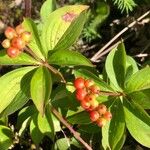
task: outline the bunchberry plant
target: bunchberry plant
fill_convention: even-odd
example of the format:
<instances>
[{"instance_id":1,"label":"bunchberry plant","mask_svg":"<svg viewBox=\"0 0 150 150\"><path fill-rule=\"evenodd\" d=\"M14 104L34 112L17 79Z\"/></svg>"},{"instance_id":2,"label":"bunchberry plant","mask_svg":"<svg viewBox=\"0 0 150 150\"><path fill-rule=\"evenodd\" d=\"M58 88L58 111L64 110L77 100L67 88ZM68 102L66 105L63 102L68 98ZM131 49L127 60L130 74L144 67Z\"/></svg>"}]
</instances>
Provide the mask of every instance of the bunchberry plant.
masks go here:
<instances>
[{"instance_id":1,"label":"bunchberry plant","mask_svg":"<svg viewBox=\"0 0 150 150\"><path fill-rule=\"evenodd\" d=\"M94 149L92 143L89 147L89 140L92 136L94 140L101 140L99 146L105 149L118 150L122 148L126 138L127 131L141 144L146 147L150 148L150 117L145 109L150 109L150 68L146 67L139 70L134 59L126 54L124 44L122 43L112 50L107 57L104 70L102 76L94 67L88 59L78 52L71 50L71 46L78 38L83 28L86 18L86 13L89 6L83 5L76 5L66 6L55 10L55 5L47 5L51 0L47 0L43 5L40 12L41 16L41 22L37 25L31 18L24 18L23 22L15 28L11 27L7 27L5 31L6 38L2 43L3 48L0 52L0 65L15 65L15 69L7 73L0 77L0 149L7 149L13 145L16 135L21 139L24 135L27 129L29 129L30 135L34 143L38 148L45 135L51 139L53 144L49 149L68 149L73 145L81 149L85 147L89 150ZM7 126L8 122L7 117L17 111L18 113L17 122L15 126L16 130L14 131ZM63 131L66 126L73 135L68 138ZM66 137L57 139L59 132L63 132ZM96 135L102 134L103 135L97 138ZM79 140L82 144L78 143Z\"/></svg>"}]
</instances>

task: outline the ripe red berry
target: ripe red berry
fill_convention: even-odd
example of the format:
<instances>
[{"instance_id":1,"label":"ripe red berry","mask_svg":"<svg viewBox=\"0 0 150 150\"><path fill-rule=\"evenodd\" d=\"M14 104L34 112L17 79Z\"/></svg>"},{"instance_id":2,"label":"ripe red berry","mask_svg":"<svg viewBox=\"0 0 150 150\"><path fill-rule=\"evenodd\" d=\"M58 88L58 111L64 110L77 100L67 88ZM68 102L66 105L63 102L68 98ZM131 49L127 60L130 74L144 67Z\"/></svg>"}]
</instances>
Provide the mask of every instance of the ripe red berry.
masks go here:
<instances>
[{"instance_id":1,"label":"ripe red berry","mask_svg":"<svg viewBox=\"0 0 150 150\"><path fill-rule=\"evenodd\" d=\"M7 49L7 55L12 58L13 58L17 57L20 53L19 49L18 49L14 47L11 47Z\"/></svg>"},{"instance_id":2,"label":"ripe red berry","mask_svg":"<svg viewBox=\"0 0 150 150\"><path fill-rule=\"evenodd\" d=\"M87 95L87 91L84 89L77 89L76 92L76 96L77 100L82 101L85 97Z\"/></svg>"},{"instance_id":3,"label":"ripe red berry","mask_svg":"<svg viewBox=\"0 0 150 150\"><path fill-rule=\"evenodd\" d=\"M94 85L94 81L89 79L87 79L87 81L86 79L84 83L86 88L88 88L93 85Z\"/></svg>"},{"instance_id":4,"label":"ripe red berry","mask_svg":"<svg viewBox=\"0 0 150 150\"><path fill-rule=\"evenodd\" d=\"M102 127L106 125L107 120L106 119L101 117L102 118L99 118L96 122L96 124L100 127Z\"/></svg>"},{"instance_id":5,"label":"ripe red berry","mask_svg":"<svg viewBox=\"0 0 150 150\"><path fill-rule=\"evenodd\" d=\"M90 101L95 101L96 99L95 95L93 94L89 94L85 96L84 100L89 102Z\"/></svg>"},{"instance_id":6,"label":"ripe red berry","mask_svg":"<svg viewBox=\"0 0 150 150\"><path fill-rule=\"evenodd\" d=\"M11 43L12 47L15 47L21 50L22 49L25 47L25 41L21 40L23 39L19 37L15 37L17 38L13 38Z\"/></svg>"},{"instance_id":7,"label":"ripe red berry","mask_svg":"<svg viewBox=\"0 0 150 150\"><path fill-rule=\"evenodd\" d=\"M15 28L18 35L22 34L24 31L25 33L25 31L24 27L20 24L21 25L16 26L16 28Z\"/></svg>"},{"instance_id":8,"label":"ripe red berry","mask_svg":"<svg viewBox=\"0 0 150 150\"><path fill-rule=\"evenodd\" d=\"M100 90L100 88L98 86L94 85L93 85L89 87L89 89L91 92L91 93L95 94L99 94Z\"/></svg>"},{"instance_id":9,"label":"ripe red berry","mask_svg":"<svg viewBox=\"0 0 150 150\"><path fill-rule=\"evenodd\" d=\"M107 111L103 116L106 120L110 121L112 117L112 116L111 112Z\"/></svg>"},{"instance_id":10,"label":"ripe red berry","mask_svg":"<svg viewBox=\"0 0 150 150\"><path fill-rule=\"evenodd\" d=\"M107 109L107 107L103 104L102 104L98 105L99 106L95 109L99 112L100 115L104 115L106 113Z\"/></svg>"},{"instance_id":11,"label":"ripe red berry","mask_svg":"<svg viewBox=\"0 0 150 150\"><path fill-rule=\"evenodd\" d=\"M5 35L8 39L12 39L17 36L16 31L11 27L7 27L5 31Z\"/></svg>"},{"instance_id":12,"label":"ripe red berry","mask_svg":"<svg viewBox=\"0 0 150 150\"><path fill-rule=\"evenodd\" d=\"M90 114L90 118L92 122L94 122L99 119L100 116L98 112L96 111L91 111Z\"/></svg>"},{"instance_id":13,"label":"ripe red berry","mask_svg":"<svg viewBox=\"0 0 150 150\"><path fill-rule=\"evenodd\" d=\"M82 108L85 108L83 109L88 110L90 106L90 103L86 101L82 100L81 103Z\"/></svg>"},{"instance_id":14,"label":"ripe red berry","mask_svg":"<svg viewBox=\"0 0 150 150\"><path fill-rule=\"evenodd\" d=\"M2 46L5 48L9 48L10 46L10 40L9 39L5 39L2 43Z\"/></svg>"},{"instance_id":15,"label":"ripe red berry","mask_svg":"<svg viewBox=\"0 0 150 150\"><path fill-rule=\"evenodd\" d=\"M76 78L74 82L74 85L76 89L80 89L85 87L84 82L85 80L81 77L77 78Z\"/></svg>"},{"instance_id":16,"label":"ripe red berry","mask_svg":"<svg viewBox=\"0 0 150 150\"><path fill-rule=\"evenodd\" d=\"M31 38L31 33L29 32L23 32L21 35L22 40L26 42L26 43L30 42Z\"/></svg>"}]
</instances>

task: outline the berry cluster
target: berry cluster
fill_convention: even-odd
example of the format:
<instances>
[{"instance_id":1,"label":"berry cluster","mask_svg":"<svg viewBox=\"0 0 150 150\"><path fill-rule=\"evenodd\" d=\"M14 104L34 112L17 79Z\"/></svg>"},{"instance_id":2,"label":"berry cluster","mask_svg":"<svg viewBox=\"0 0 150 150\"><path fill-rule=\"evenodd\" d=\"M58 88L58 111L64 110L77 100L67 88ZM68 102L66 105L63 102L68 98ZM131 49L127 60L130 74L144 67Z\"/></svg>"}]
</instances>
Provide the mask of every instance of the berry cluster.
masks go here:
<instances>
[{"instance_id":1,"label":"berry cluster","mask_svg":"<svg viewBox=\"0 0 150 150\"><path fill-rule=\"evenodd\" d=\"M27 43L29 43L31 39L31 33L26 31L25 30L24 28L21 24L17 26L16 27L15 29L11 27L7 27L5 31L5 33L6 39L2 42L2 46L7 49L7 55L12 58L17 57L25 47Z\"/></svg>"},{"instance_id":2,"label":"berry cluster","mask_svg":"<svg viewBox=\"0 0 150 150\"><path fill-rule=\"evenodd\" d=\"M95 85L94 81L89 79L84 79L81 77L77 78L76 78L74 82L74 86L76 89L76 97L78 101L80 101L81 106L87 111L89 112L90 117L91 121L96 123L97 125L101 127L105 125L107 121L108 119L108 121L112 118L112 114L108 111L106 106L102 104L99 104L97 100L96 99L97 96L99 95L100 91L99 87Z\"/></svg>"}]
</instances>

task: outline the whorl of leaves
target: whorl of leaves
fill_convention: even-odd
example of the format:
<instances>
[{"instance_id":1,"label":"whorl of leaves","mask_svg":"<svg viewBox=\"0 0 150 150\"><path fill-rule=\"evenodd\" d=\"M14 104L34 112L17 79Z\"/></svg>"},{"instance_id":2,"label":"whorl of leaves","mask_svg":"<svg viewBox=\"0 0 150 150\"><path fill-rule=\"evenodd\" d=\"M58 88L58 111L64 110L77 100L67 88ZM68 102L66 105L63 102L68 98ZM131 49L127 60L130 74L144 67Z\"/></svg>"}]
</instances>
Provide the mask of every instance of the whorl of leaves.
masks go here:
<instances>
[{"instance_id":1,"label":"whorl of leaves","mask_svg":"<svg viewBox=\"0 0 150 150\"><path fill-rule=\"evenodd\" d=\"M122 10L120 11L122 12L126 11L128 14L130 10L131 12L136 5L137 4L133 1L135 0L112 0L115 5L117 5L118 9Z\"/></svg>"}]
</instances>

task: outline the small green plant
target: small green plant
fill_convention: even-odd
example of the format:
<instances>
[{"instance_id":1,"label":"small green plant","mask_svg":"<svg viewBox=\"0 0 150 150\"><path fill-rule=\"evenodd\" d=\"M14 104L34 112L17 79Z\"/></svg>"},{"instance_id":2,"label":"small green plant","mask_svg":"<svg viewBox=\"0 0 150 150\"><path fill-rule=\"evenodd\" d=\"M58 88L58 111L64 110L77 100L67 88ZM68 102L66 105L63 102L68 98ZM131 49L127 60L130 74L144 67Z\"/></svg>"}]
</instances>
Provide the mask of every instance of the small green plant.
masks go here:
<instances>
[{"instance_id":1,"label":"small green plant","mask_svg":"<svg viewBox=\"0 0 150 150\"><path fill-rule=\"evenodd\" d=\"M53 143L50 149L59 149L61 150L71 148L72 145L81 149L85 147L89 150L94 149L94 143L89 146L91 137L99 143L99 147L106 149L117 150L121 149L125 141L128 130L135 140L144 146L150 148L150 117L145 109L150 109L150 67L146 67L139 70L136 63L133 58L127 55L123 42L109 53L106 60L104 70L102 75L97 71L89 60L80 53L70 50L70 48L80 35L86 20L86 13L89 6L83 5L75 5L67 6L57 9L52 5L52 9L46 9L51 6L45 5L49 0L44 3L41 9L41 15L40 30L31 18L24 18L24 22L15 28L10 27L6 28L5 34L7 38L2 44L4 48L0 52L0 65L15 65L16 69L9 72L0 77L0 115L1 119L0 124L0 149L4 150L9 148L14 142L15 133L8 126L8 116L18 111L17 121L15 128L20 139L24 136L26 129L29 129L30 135L34 144L38 147L45 136L49 137ZM67 137L64 132L65 138L57 138L59 133L63 131L66 127L74 134ZM33 103L27 103L31 99ZM97 138L96 135L102 135ZM74 130L74 125L76 130Z\"/></svg>"}]
</instances>

